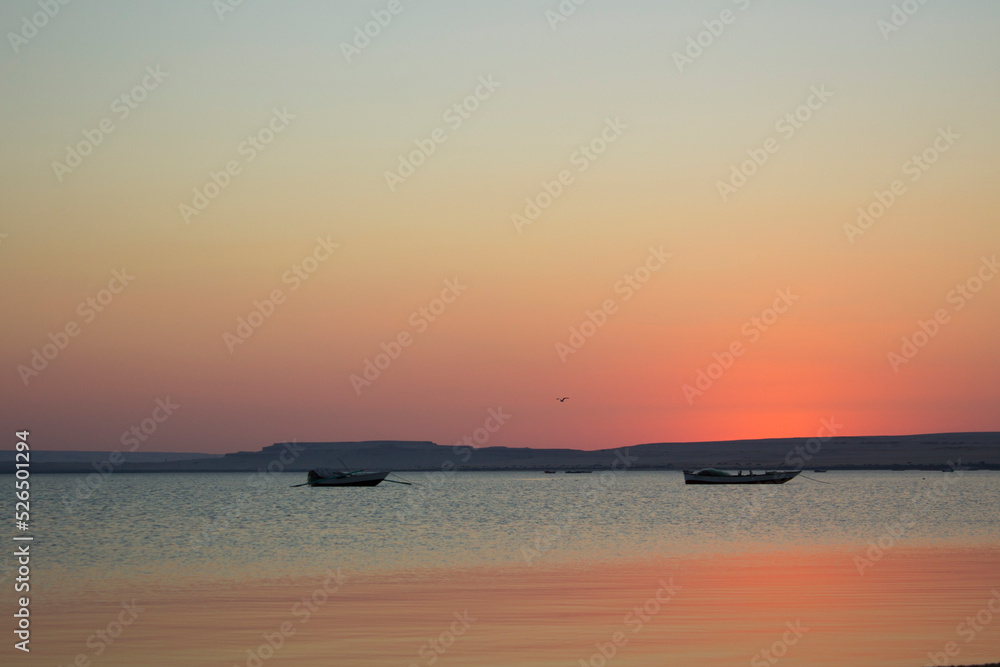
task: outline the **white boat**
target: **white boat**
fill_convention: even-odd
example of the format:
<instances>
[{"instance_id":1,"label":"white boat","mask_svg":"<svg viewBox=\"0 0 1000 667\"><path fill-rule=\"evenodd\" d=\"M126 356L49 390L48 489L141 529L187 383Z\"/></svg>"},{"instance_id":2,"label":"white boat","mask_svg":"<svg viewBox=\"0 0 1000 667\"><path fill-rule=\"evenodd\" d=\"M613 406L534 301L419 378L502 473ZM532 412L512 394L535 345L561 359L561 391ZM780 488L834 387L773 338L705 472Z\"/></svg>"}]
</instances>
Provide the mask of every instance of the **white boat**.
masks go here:
<instances>
[{"instance_id":1,"label":"white boat","mask_svg":"<svg viewBox=\"0 0 1000 667\"><path fill-rule=\"evenodd\" d=\"M306 485L315 487L320 486L324 487L331 486L375 486L381 483L391 473L387 472L374 472L366 473L362 471L340 472L327 469L317 469L308 471Z\"/></svg>"},{"instance_id":2,"label":"white boat","mask_svg":"<svg viewBox=\"0 0 1000 667\"><path fill-rule=\"evenodd\" d=\"M738 474L711 468L695 471L683 470L685 484L782 484L792 479L801 472L796 470L790 471L769 471L756 474L749 470L745 475L741 470Z\"/></svg>"}]
</instances>

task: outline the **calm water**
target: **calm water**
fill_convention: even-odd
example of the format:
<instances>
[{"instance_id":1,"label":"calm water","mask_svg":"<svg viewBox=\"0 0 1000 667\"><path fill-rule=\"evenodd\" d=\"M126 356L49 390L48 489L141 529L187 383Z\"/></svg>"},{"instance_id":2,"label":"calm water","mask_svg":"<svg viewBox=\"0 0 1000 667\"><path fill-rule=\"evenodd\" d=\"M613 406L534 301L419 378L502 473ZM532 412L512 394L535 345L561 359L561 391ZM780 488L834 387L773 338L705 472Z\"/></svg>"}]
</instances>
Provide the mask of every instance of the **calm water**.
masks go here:
<instances>
[{"instance_id":1,"label":"calm water","mask_svg":"<svg viewBox=\"0 0 1000 667\"><path fill-rule=\"evenodd\" d=\"M64 499L74 497L82 476L48 476L35 488L36 548L45 551L45 564L61 585L84 585L112 570L115 577L198 579L275 577L318 573L332 566L357 571L514 564L635 557L754 551L823 546L865 546L912 514L899 543L910 545L1000 545L1000 473L805 473L817 481L800 478L782 486L714 487L683 485L680 473L658 472L577 475L529 473L455 473L442 478L415 472L401 476L423 486L383 484L378 487L338 489L288 488L304 480L300 473L262 477L234 474L114 475L87 500L80 499L68 513Z\"/></svg>"},{"instance_id":2,"label":"calm water","mask_svg":"<svg viewBox=\"0 0 1000 667\"><path fill-rule=\"evenodd\" d=\"M775 646L786 665L921 665L956 636L956 623L983 607L1000 581L1000 474L982 472L812 473L781 486L735 487L684 486L680 473L648 472L586 475L458 472L446 476L404 472L402 477L422 485L335 489L288 488L305 475L177 474L113 475L87 499L77 493L83 476L39 476L33 485L34 571L42 656L68 662L81 652L98 662L86 639L115 616L122 602L137 596L147 611L100 658L100 664L256 664L246 653L283 622L299 623L292 604L317 592L330 570L339 570L348 580L315 615L264 664L429 665L432 656L438 665L578 665L614 648L609 665L747 664ZM951 664L1000 659L1000 617L975 635ZM427 639L441 636L464 610L478 619L445 653L420 653ZM648 602L663 586L677 585L671 596L638 628L626 624L627 611ZM798 620L811 629L794 645L776 646ZM627 645L607 644L618 630L629 636ZM339 660L328 659L335 644Z\"/></svg>"}]
</instances>

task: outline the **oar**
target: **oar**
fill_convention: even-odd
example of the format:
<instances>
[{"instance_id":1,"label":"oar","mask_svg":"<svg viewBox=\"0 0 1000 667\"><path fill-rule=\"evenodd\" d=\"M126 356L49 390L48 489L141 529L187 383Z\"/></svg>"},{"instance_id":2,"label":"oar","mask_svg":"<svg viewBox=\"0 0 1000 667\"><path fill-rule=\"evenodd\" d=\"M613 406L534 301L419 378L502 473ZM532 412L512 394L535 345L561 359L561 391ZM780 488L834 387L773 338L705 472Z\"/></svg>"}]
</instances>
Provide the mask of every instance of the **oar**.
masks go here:
<instances>
[{"instance_id":1,"label":"oar","mask_svg":"<svg viewBox=\"0 0 1000 667\"><path fill-rule=\"evenodd\" d=\"M310 482L300 484L292 485L291 484L290 488L296 488L309 485L312 483Z\"/></svg>"},{"instance_id":2,"label":"oar","mask_svg":"<svg viewBox=\"0 0 1000 667\"><path fill-rule=\"evenodd\" d=\"M412 483L408 482L404 482L400 481L390 480L386 478L383 481L405 485L412 485Z\"/></svg>"},{"instance_id":3,"label":"oar","mask_svg":"<svg viewBox=\"0 0 1000 667\"><path fill-rule=\"evenodd\" d=\"M806 479L808 479L812 481L824 484L832 485L832 483L820 480L803 475L799 475L802 477Z\"/></svg>"},{"instance_id":4,"label":"oar","mask_svg":"<svg viewBox=\"0 0 1000 667\"><path fill-rule=\"evenodd\" d=\"M401 483L411 484L409 485L422 485L420 484L407 481L396 473L389 473L392 474L396 474L400 479L405 480ZM392 480L386 480L389 481L394 481ZM396 482L399 483L401 482Z\"/></svg>"}]
</instances>

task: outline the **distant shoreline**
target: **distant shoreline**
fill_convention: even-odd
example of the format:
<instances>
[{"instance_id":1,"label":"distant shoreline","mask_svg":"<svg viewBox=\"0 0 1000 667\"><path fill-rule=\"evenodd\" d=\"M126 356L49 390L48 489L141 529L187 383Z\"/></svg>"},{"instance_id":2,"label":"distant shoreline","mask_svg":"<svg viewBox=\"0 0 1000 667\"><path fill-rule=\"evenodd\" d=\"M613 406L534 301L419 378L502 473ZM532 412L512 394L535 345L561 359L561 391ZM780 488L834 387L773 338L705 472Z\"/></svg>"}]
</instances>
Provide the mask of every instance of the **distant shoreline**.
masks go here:
<instances>
[{"instance_id":1,"label":"distant shoreline","mask_svg":"<svg viewBox=\"0 0 1000 667\"><path fill-rule=\"evenodd\" d=\"M475 447L473 441L447 446L428 441L279 442L254 451L241 451L224 454L100 451L32 451L30 469L33 474L128 472L132 473L225 472L303 472L318 468L384 470L407 472L434 471L588 471L617 470L676 471L709 467L728 469L883 471L1000 470L1000 431L899 436L840 436L805 438L783 438L710 442L650 443L595 450L493 446ZM15 472L13 451L0 458L0 474Z\"/></svg>"},{"instance_id":2,"label":"distant shoreline","mask_svg":"<svg viewBox=\"0 0 1000 667\"><path fill-rule=\"evenodd\" d=\"M822 469L829 472L953 472L938 466L830 466ZM221 473L229 474L254 473L264 471L241 468L201 470L179 467L175 468L165 467L153 469L123 467L114 472L133 474ZM94 464L71 464L44 463L32 465L32 474L77 474L101 472ZM550 468L540 467L525 468L513 467L476 467L468 466L454 469L448 472L534 472L543 473ZM636 472L682 472L683 468L666 466L633 466L629 471ZM962 472L981 471L1000 471L1000 464L975 465L961 466ZM441 472L438 468L393 468L392 472L409 473L426 473ZM558 473L585 470L593 473L608 472L612 468L587 468L565 467L554 471ZM304 473L311 469L290 467L280 472L293 473ZM13 470L1 469L0 474L13 474ZM816 472L809 468L803 468L802 473ZM755 466L754 470L763 470L765 466Z\"/></svg>"}]
</instances>

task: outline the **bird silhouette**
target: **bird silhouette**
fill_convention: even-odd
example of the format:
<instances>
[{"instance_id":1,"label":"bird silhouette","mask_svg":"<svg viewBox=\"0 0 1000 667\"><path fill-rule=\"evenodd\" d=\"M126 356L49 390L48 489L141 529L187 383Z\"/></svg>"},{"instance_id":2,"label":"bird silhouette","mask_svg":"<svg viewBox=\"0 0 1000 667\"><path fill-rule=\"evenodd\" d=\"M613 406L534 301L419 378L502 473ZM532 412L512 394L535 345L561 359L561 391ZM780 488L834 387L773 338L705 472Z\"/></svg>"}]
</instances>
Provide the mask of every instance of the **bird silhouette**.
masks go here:
<instances>
[{"instance_id":1,"label":"bird silhouette","mask_svg":"<svg viewBox=\"0 0 1000 667\"><path fill-rule=\"evenodd\" d=\"M556 400L560 402L565 402L563 401L568 400L569 397L565 397L561 398L557 398Z\"/></svg>"}]
</instances>

